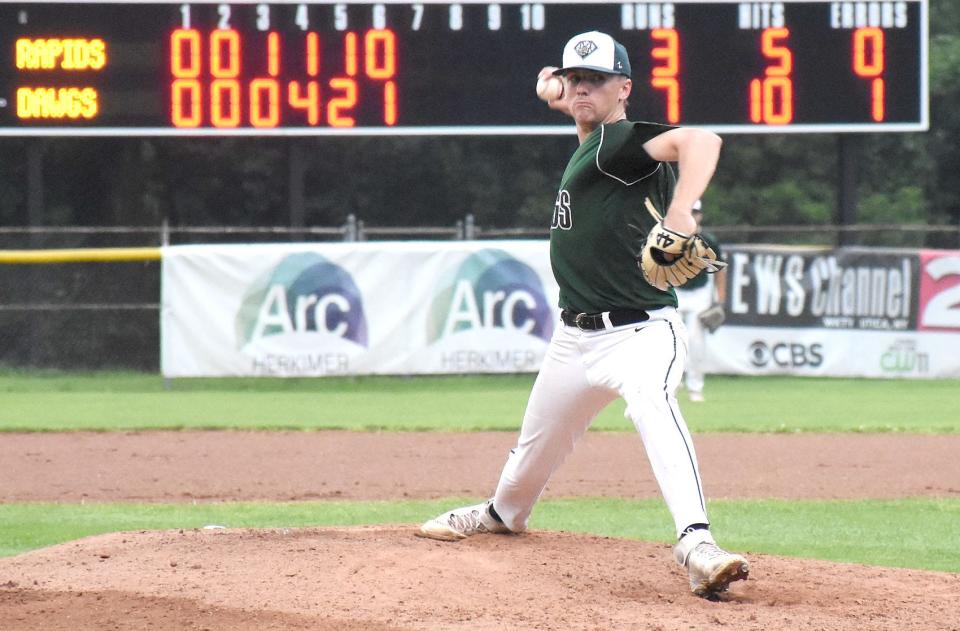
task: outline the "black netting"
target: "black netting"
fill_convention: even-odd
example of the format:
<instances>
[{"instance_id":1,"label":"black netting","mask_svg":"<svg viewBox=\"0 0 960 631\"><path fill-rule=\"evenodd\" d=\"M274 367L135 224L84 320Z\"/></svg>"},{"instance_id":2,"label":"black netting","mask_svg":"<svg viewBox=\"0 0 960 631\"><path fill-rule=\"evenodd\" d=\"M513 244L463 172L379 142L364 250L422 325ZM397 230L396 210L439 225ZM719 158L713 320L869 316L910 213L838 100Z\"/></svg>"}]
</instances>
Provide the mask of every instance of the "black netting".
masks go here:
<instances>
[{"instance_id":1,"label":"black netting","mask_svg":"<svg viewBox=\"0 0 960 631\"><path fill-rule=\"evenodd\" d=\"M159 370L159 327L160 261L113 263L21 264L0 265L0 354L0 366L21 368L80 369L131 369L153 371Z\"/></svg>"}]
</instances>

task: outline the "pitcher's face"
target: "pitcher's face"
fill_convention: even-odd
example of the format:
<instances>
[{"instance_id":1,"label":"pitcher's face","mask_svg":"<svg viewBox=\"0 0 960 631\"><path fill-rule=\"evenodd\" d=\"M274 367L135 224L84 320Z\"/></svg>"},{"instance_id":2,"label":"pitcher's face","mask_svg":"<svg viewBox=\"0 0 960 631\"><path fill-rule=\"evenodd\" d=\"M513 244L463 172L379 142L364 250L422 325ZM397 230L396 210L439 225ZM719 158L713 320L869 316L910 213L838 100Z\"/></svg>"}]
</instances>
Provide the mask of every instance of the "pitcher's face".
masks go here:
<instances>
[{"instance_id":1,"label":"pitcher's face","mask_svg":"<svg viewBox=\"0 0 960 631\"><path fill-rule=\"evenodd\" d=\"M572 69L565 74L566 88L572 96L571 113L578 124L596 125L602 123L614 122L624 116L624 104L630 93L633 81L622 75L612 74L584 69Z\"/></svg>"}]
</instances>

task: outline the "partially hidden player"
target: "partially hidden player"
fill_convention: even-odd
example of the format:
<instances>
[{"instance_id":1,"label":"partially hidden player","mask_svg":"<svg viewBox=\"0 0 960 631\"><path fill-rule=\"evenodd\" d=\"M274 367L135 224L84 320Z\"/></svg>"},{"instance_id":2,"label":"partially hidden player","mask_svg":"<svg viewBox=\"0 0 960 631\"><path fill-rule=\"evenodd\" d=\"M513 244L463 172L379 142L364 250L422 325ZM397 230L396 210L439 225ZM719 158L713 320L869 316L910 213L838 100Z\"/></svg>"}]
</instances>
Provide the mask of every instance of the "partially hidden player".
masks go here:
<instances>
[{"instance_id":1,"label":"partially hidden player","mask_svg":"<svg viewBox=\"0 0 960 631\"><path fill-rule=\"evenodd\" d=\"M627 121L625 111L632 87L630 63L625 48L607 34L593 31L573 37L563 49L563 68L545 68L538 78L562 77L563 88L552 91L538 83L538 93L552 97L548 106L573 117L580 143L563 173L553 212L550 242L551 265L559 287L562 326L556 328L530 395L517 444L508 457L493 498L481 504L454 509L424 523L417 534L434 539L454 541L482 533L516 533L525 530L532 510L554 471L562 464L598 413L618 396L626 400L626 414L639 432L659 487L673 517L678 538L673 556L688 572L691 590L710 599L748 575L747 559L718 548L711 533L693 442L674 395L682 376L687 353L685 333L673 288L701 272L721 269L714 252L696 237L691 210L710 182L719 157L721 138L704 130ZM678 162L679 178L675 178L669 163Z\"/></svg>"},{"instance_id":2,"label":"partially hidden player","mask_svg":"<svg viewBox=\"0 0 960 631\"><path fill-rule=\"evenodd\" d=\"M706 360L706 332L713 333L725 321L725 312L723 306L726 300L726 269L711 275L706 270L677 289L678 309L684 322L688 339L688 352L684 380L690 402L701 402L705 400L704 393L705 375L703 366ZM716 237L703 228L703 203L699 199L693 206L692 215L697 223L697 233L714 251L719 259L723 258L721 247Z\"/></svg>"}]
</instances>

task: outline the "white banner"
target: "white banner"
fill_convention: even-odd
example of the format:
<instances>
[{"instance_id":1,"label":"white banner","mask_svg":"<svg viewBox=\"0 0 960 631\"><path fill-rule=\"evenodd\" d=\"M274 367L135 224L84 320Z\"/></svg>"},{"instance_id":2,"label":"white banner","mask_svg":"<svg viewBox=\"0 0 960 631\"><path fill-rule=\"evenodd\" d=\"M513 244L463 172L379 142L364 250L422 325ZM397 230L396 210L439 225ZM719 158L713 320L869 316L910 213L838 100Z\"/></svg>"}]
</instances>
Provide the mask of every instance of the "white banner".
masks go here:
<instances>
[{"instance_id":1,"label":"white banner","mask_svg":"<svg viewBox=\"0 0 960 631\"><path fill-rule=\"evenodd\" d=\"M165 376L302 376L387 374L515 373L536 371L558 320L557 289L549 264L549 244L545 241L405 242L175 246L162 249L161 369ZM728 320L716 333L706 335L708 373L883 377L960 377L960 252L923 250L823 249L729 246Z\"/></svg>"},{"instance_id":2,"label":"white banner","mask_svg":"<svg viewBox=\"0 0 960 631\"><path fill-rule=\"evenodd\" d=\"M331 375L532 372L538 368L558 317L556 285L550 268L547 241L486 241L482 242L406 242L174 246L163 249L161 336L161 368L164 376L314 376Z\"/></svg>"},{"instance_id":3,"label":"white banner","mask_svg":"<svg viewBox=\"0 0 960 631\"><path fill-rule=\"evenodd\" d=\"M708 371L732 374L783 374L817 376L875 377L960 377L960 251L865 248L790 248L770 246L731 246L724 249L730 264L727 273L727 321L716 333L706 336Z\"/></svg>"}]
</instances>

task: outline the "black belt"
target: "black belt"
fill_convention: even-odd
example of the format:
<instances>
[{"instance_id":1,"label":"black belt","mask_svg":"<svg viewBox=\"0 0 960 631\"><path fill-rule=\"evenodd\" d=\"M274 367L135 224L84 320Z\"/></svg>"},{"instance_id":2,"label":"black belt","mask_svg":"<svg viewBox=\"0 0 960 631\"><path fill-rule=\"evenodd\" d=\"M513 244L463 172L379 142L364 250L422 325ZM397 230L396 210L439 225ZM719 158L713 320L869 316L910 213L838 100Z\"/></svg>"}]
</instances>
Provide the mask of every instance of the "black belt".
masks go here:
<instances>
[{"instance_id":1,"label":"black belt","mask_svg":"<svg viewBox=\"0 0 960 631\"><path fill-rule=\"evenodd\" d=\"M561 319L567 326L576 327L582 330L602 330L608 328L603 318L603 313L590 314L584 313L577 313L564 309L561 313ZM615 327L642 322L649 319L649 314L642 310L615 310L608 312L609 322Z\"/></svg>"}]
</instances>

